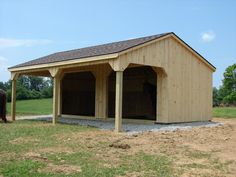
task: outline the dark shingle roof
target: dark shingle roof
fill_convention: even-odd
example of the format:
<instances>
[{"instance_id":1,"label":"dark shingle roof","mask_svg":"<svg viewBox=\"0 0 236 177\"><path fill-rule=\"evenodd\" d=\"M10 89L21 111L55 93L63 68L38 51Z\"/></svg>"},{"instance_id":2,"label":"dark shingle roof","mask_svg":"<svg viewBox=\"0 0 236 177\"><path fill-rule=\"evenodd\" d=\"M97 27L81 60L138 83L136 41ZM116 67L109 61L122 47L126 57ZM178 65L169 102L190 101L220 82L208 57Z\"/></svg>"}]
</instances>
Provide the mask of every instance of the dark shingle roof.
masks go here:
<instances>
[{"instance_id":1,"label":"dark shingle roof","mask_svg":"<svg viewBox=\"0 0 236 177\"><path fill-rule=\"evenodd\" d=\"M33 60L17 65L10 68L15 68L40 64L44 64L57 62L75 59L80 59L84 58L97 56L117 53L128 49L145 43L156 39L164 36L169 34L171 33L165 33L161 34L155 35L139 38L122 41L116 42L100 45L83 48L72 50L67 51L59 52L49 55Z\"/></svg>"},{"instance_id":2,"label":"dark shingle roof","mask_svg":"<svg viewBox=\"0 0 236 177\"><path fill-rule=\"evenodd\" d=\"M215 69L217 69L213 65L196 51L192 48L174 33L173 32L169 33L165 33L144 37L127 40L116 42L110 43L94 46L88 47L72 50L59 52L52 54L33 60L11 67L9 69L13 68L17 68L26 66L30 66L34 65L43 64L53 63L63 61L86 58L91 57L104 55L118 53L134 47L143 44L170 34L174 35L191 49L198 55L202 58L210 65Z\"/></svg>"}]
</instances>

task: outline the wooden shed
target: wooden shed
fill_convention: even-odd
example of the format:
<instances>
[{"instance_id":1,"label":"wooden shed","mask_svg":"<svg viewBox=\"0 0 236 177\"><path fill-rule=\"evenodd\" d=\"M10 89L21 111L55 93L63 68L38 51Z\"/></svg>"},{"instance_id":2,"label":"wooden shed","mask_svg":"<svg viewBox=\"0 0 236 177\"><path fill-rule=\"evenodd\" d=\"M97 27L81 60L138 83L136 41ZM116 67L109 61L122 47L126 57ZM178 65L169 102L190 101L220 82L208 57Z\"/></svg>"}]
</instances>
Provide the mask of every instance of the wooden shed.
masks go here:
<instances>
[{"instance_id":1,"label":"wooden shed","mask_svg":"<svg viewBox=\"0 0 236 177\"><path fill-rule=\"evenodd\" d=\"M52 77L54 81L53 98L53 122L54 124L59 116L84 116L102 119L115 117L115 130L118 132L122 130L122 118L145 119L153 120L158 123L172 123L198 121L209 121L212 117L212 75L216 68L182 40L175 33L166 33L156 35L106 44L56 53L17 65L10 68L12 83L12 107L11 114L12 120L15 120L16 80L19 75L31 75Z\"/></svg>"}]
</instances>

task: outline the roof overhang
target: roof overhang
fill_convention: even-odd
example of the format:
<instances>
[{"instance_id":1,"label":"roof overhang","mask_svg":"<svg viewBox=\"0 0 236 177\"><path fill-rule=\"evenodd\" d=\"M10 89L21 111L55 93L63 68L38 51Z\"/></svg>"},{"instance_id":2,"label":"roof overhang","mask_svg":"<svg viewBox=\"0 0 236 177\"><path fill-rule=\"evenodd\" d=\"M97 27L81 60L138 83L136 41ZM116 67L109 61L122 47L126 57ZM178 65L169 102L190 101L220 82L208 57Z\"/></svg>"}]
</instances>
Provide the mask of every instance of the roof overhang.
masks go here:
<instances>
[{"instance_id":1,"label":"roof overhang","mask_svg":"<svg viewBox=\"0 0 236 177\"><path fill-rule=\"evenodd\" d=\"M202 62L208 66L214 73L216 69L216 67L215 67L206 59L204 57L191 47L179 37L174 33L171 33L170 36L171 36L186 48L194 55Z\"/></svg>"},{"instance_id":2,"label":"roof overhang","mask_svg":"<svg viewBox=\"0 0 236 177\"><path fill-rule=\"evenodd\" d=\"M214 72L216 69L214 66L201 55L196 51L192 48L185 42L174 33L170 33L168 34L156 39L137 46L131 48L117 53L103 55L90 57L82 58L78 59L74 59L63 61L50 63L33 65L28 66L8 68L9 71L12 72L23 72L27 73L28 71L41 70L45 70L52 67L57 67L61 68L74 67L77 65L81 65L79 64L90 62L88 63L112 59L120 57L118 56L129 52L145 46L158 41L162 40L166 38L171 37L178 41L180 44L186 48L193 54L202 62L209 68Z\"/></svg>"},{"instance_id":3,"label":"roof overhang","mask_svg":"<svg viewBox=\"0 0 236 177\"><path fill-rule=\"evenodd\" d=\"M111 59L117 58L119 56L118 53L113 53L115 54L110 54L97 56L84 58L78 59L69 60L57 62L49 63L45 64L41 64L28 66L12 68L8 68L9 71L12 72L19 72L24 71L22 72L28 71L40 69L47 69L53 67L61 67L63 68L67 66L68 67L73 67L77 65L78 64L84 63L97 61Z\"/></svg>"}]
</instances>

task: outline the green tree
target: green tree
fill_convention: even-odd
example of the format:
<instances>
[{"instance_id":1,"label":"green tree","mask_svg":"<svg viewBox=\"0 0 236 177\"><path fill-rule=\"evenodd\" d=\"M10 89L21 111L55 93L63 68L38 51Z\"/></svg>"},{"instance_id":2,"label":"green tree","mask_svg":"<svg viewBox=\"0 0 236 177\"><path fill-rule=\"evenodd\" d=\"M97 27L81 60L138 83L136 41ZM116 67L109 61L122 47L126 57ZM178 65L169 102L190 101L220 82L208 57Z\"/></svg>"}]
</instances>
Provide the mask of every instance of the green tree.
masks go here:
<instances>
[{"instance_id":1,"label":"green tree","mask_svg":"<svg viewBox=\"0 0 236 177\"><path fill-rule=\"evenodd\" d=\"M233 72L235 68L236 70L236 64L230 65L232 66L227 67L224 73L223 86L220 88L219 95L221 97L222 101L223 104L228 105L236 105L236 80L233 76Z\"/></svg>"},{"instance_id":2,"label":"green tree","mask_svg":"<svg viewBox=\"0 0 236 177\"><path fill-rule=\"evenodd\" d=\"M16 99L18 100L31 99L50 98L52 97L53 89L52 79L48 78L39 77L33 76L22 76L17 79L16 94ZM11 102L11 80L10 80L6 82L0 82L0 88L6 91L7 93L7 101Z\"/></svg>"},{"instance_id":3,"label":"green tree","mask_svg":"<svg viewBox=\"0 0 236 177\"><path fill-rule=\"evenodd\" d=\"M40 77L30 76L26 77L28 78L29 88L29 89L33 90L40 91L47 85L44 79L45 78Z\"/></svg>"},{"instance_id":4,"label":"green tree","mask_svg":"<svg viewBox=\"0 0 236 177\"><path fill-rule=\"evenodd\" d=\"M1 89L5 91L7 90L6 83L2 82L0 82L0 89Z\"/></svg>"},{"instance_id":5,"label":"green tree","mask_svg":"<svg viewBox=\"0 0 236 177\"><path fill-rule=\"evenodd\" d=\"M30 99L30 93L28 89L27 89L22 85L18 85L17 88L16 94L16 98L17 100L21 100Z\"/></svg>"}]
</instances>

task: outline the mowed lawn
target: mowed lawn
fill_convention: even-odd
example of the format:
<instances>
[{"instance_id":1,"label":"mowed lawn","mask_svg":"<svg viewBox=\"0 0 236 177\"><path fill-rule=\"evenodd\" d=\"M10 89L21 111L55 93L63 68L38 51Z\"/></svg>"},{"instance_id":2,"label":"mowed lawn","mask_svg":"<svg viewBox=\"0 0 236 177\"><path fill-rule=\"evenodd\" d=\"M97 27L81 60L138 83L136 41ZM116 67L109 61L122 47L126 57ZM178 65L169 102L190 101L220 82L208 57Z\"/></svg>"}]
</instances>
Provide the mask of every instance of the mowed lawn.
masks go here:
<instances>
[{"instance_id":1,"label":"mowed lawn","mask_svg":"<svg viewBox=\"0 0 236 177\"><path fill-rule=\"evenodd\" d=\"M16 114L19 115L45 115L52 114L52 99L38 99L34 100L22 100L16 101ZM7 103L7 110L8 116L10 113L11 104Z\"/></svg>"},{"instance_id":2,"label":"mowed lawn","mask_svg":"<svg viewBox=\"0 0 236 177\"><path fill-rule=\"evenodd\" d=\"M236 118L236 107L216 107L214 108L213 109L213 115L214 117L227 118Z\"/></svg>"},{"instance_id":3,"label":"mowed lawn","mask_svg":"<svg viewBox=\"0 0 236 177\"><path fill-rule=\"evenodd\" d=\"M52 114L52 99L40 99L38 100L29 100L17 101L16 104L16 111L17 115L45 115ZM213 117L228 118L236 118L236 107L217 107L213 108ZM7 111L9 115L10 113L10 103L8 103L7 106Z\"/></svg>"}]
</instances>

